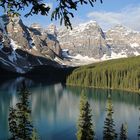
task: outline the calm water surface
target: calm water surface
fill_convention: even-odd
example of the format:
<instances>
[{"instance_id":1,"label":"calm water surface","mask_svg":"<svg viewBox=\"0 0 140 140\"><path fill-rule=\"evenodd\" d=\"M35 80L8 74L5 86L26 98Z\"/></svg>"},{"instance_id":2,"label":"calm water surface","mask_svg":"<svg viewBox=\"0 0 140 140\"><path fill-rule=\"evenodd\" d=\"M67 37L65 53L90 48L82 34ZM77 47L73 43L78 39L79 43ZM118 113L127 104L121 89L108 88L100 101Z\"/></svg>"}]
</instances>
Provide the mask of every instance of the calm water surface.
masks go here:
<instances>
[{"instance_id":1,"label":"calm water surface","mask_svg":"<svg viewBox=\"0 0 140 140\"><path fill-rule=\"evenodd\" d=\"M79 112L79 108L80 94L83 89L79 87L66 87L59 83L49 85L44 82L35 82L26 78L26 83L31 94L30 97L30 101L32 113L32 121L38 135L41 140L76 140L76 123L78 118ZM96 137L99 140L101 140L103 135L102 136L103 130L104 122L106 115L106 111L105 111L107 100L108 94L111 94L114 112L113 117L115 125L115 128L118 134L120 132L120 128L122 123L127 123L128 127L128 136L130 140L138 140L138 130L140 123L139 119L140 117L140 113L139 109L140 105L140 97L138 94L130 93L126 92L96 89L86 88L85 91L87 93L88 97L92 110L93 118L95 129ZM18 100L17 90L20 86L21 83L24 78L16 78L18 79L9 80L5 82L1 82L0 87L0 140L7 140L10 136L8 125L9 107L14 107Z\"/></svg>"}]
</instances>

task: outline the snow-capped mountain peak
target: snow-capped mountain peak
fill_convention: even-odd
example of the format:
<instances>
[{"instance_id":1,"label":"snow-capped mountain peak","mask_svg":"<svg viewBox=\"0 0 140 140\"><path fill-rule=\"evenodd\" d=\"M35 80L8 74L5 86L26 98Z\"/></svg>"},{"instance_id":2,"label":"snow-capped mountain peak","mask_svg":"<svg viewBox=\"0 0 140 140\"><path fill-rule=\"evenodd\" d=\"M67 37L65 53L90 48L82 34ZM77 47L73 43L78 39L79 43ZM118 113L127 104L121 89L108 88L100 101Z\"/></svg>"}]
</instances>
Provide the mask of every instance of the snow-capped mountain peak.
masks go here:
<instances>
[{"instance_id":1,"label":"snow-capped mountain peak","mask_svg":"<svg viewBox=\"0 0 140 140\"><path fill-rule=\"evenodd\" d=\"M134 31L129 28L122 25L117 25L114 27L105 32L103 31L96 21L88 21L90 22L82 23L72 29L74 30L60 30L58 36L58 38L62 48L69 49L69 51L72 55L76 55L81 54L79 55L91 57L95 59L105 60L114 58L127 57L131 56L138 55L140 54L140 32Z\"/></svg>"}]
</instances>

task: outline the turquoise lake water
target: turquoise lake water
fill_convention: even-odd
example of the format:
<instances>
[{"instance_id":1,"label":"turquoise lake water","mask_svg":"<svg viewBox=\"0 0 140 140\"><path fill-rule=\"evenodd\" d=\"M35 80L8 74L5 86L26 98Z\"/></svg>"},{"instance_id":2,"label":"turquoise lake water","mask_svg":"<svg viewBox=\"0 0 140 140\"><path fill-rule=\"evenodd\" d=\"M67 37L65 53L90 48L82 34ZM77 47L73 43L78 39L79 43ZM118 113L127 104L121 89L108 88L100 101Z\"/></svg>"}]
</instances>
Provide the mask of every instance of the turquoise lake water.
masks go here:
<instances>
[{"instance_id":1,"label":"turquoise lake water","mask_svg":"<svg viewBox=\"0 0 140 140\"><path fill-rule=\"evenodd\" d=\"M30 93L29 102L30 100L31 117L32 123L36 131L36 135L42 140L76 140L76 127L79 114L79 107L80 95L83 89L86 94L87 94L89 102L91 106L93 117L92 117L94 124L94 130L96 135L96 139L102 140L103 134L104 121L106 117L106 107L108 95L110 95L112 100L113 108L114 112L112 116L115 124L115 129L119 137L121 124L123 123L127 124L128 132L128 138L131 140L138 140L138 135L140 123L140 109L139 111L140 103L140 95L135 93L125 92L114 90L109 90L88 88L84 89L79 87L66 87L60 83L50 84L43 82L34 82L33 80L25 79L20 77L15 79L8 80L4 82L1 82L0 87L0 140L6 140L10 138L11 134L9 130L9 124L8 120L9 116L9 111L10 107L14 107L18 101L18 95L17 91L20 87L22 80L23 82L24 79Z\"/></svg>"}]
</instances>

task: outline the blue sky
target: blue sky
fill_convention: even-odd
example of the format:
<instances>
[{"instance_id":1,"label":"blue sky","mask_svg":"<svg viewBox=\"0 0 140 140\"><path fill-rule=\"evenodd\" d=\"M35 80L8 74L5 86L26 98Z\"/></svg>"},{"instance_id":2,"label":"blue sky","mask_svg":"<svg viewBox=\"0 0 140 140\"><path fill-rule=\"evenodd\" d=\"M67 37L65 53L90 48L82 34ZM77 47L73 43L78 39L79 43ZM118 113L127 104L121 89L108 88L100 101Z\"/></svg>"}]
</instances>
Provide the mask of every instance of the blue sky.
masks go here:
<instances>
[{"instance_id":1,"label":"blue sky","mask_svg":"<svg viewBox=\"0 0 140 140\"><path fill-rule=\"evenodd\" d=\"M105 30L109 29L111 27L116 25L117 24L122 24L126 26L135 30L139 30L140 32L140 0L103 0L103 4L100 3L99 0L97 0L97 1L94 5L94 7L89 6L91 5L80 6L78 7L78 11L74 12L75 17L72 21L73 26L77 25L77 24L85 22L92 20L96 20L101 27ZM23 21L26 25L30 25L33 23L38 23L42 25L43 27L47 27L51 22L50 20L50 16L48 17L40 16L42 15L33 16L26 18L23 16L26 11L25 11L23 12L22 13L22 17ZM57 0L43 0L50 5L51 5L52 9L55 8L56 4L55 1ZM59 26L59 22L55 22L53 23Z\"/></svg>"}]
</instances>

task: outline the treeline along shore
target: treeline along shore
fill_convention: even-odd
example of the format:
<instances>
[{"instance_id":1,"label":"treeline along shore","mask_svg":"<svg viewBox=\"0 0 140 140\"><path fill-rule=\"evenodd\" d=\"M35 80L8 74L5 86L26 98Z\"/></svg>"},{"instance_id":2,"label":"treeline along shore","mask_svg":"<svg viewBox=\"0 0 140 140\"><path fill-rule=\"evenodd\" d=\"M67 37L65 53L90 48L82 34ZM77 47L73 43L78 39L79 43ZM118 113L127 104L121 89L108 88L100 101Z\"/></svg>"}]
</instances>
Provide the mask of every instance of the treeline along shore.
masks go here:
<instances>
[{"instance_id":1,"label":"treeline along shore","mask_svg":"<svg viewBox=\"0 0 140 140\"><path fill-rule=\"evenodd\" d=\"M87 66L83 66L76 69L67 77L66 84L68 85L79 86L90 87L101 88L118 89L130 91L139 92L140 94L140 56L135 57L126 58L111 60L97 63L88 65Z\"/></svg>"}]
</instances>

